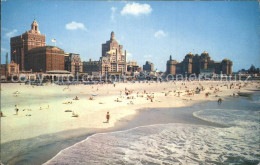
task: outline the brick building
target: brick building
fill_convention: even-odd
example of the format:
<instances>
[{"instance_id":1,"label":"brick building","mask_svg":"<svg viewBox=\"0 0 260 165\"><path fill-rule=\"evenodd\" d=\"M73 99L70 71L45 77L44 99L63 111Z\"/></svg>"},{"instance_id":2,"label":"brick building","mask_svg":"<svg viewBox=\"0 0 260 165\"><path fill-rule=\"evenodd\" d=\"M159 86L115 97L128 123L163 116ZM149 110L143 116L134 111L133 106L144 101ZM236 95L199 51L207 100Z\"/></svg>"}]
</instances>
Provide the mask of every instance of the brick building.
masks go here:
<instances>
[{"instance_id":1,"label":"brick building","mask_svg":"<svg viewBox=\"0 0 260 165\"><path fill-rule=\"evenodd\" d=\"M54 70L64 70L65 68L64 63L65 65L65 61L64 54L65 56L64 50L61 49L55 46L42 46L44 47L39 47L31 49L28 53L28 67L34 72L44 72Z\"/></svg>"},{"instance_id":2,"label":"brick building","mask_svg":"<svg viewBox=\"0 0 260 165\"><path fill-rule=\"evenodd\" d=\"M13 37L10 40L11 57L11 61L13 61L19 65L21 71L28 70L32 69L29 67L28 60L28 52L33 48L45 46L45 35L41 35L38 24L37 23L35 19L31 25L31 30L27 31L23 34L19 36Z\"/></svg>"},{"instance_id":3,"label":"brick building","mask_svg":"<svg viewBox=\"0 0 260 165\"><path fill-rule=\"evenodd\" d=\"M182 62L178 63L177 61L172 59L171 55L170 58L167 62L166 67L166 73L174 75L179 74L188 74L186 75L194 74L199 75L197 74L208 73L212 73L221 74L219 73L228 74L232 74L232 68L233 64L231 60L225 59L220 62L216 62L212 60L208 53L204 51L200 56L198 54L194 55L192 53L188 53L185 57Z\"/></svg>"}]
</instances>

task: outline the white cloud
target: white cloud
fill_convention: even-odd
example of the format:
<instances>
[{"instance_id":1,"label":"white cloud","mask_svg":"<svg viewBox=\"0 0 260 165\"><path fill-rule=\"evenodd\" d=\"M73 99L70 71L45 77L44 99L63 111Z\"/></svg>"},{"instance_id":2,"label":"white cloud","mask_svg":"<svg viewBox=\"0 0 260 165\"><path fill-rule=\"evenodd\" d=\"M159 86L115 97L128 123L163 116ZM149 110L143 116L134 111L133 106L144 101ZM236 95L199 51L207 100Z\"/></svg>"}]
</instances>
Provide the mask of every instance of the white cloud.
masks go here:
<instances>
[{"instance_id":1,"label":"white cloud","mask_svg":"<svg viewBox=\"0 0 260 165\"><path fill-rule=\"evenodd\" d=\"M165 37L167 34L162 30L157 30L159 31L155 32L154 37L159 39L160 38Z\"/></svg>"},{"instance_id":2,"label":"white cloud","mask_svg":"<svg viewBox=\"0 0 260 165\"><path fill-rule=\"evenodd\" d=\"M123 8L121 11L121 15L127 15L127 14L131 15L138 16L142 14L143 14L147 15L151 13L152 9L149 4L143 4L132 2L134 3L127 3Z\"/></svg>"},{"instance_id":3,"label":"white cloud","mask_svg":"<svg viewBox=\"0 0 260 165\"><path fill-rule=\"evenodd\" d=\"M69 30L78 30L76 29L86 30L85 25L82 23L80 23L73 21L70 23L66 24L66 29Z\"/></svg>"},{"instance_id":4,"label":"white cloud","mask_svg":"<svg viewBox=\"0 0 260 165\"><path fill-rule=\"evenodd\" d=\"M9 38L14 36L17 32L17 30L15 29L5 34L6 37Z\"/></svg>"},{"instance_id":5,"label":"white cloud","mask_svg":"<svg viewBox=\"0 0 260 165\"><path fill-rule=\"evenodd\" d=\"M115 13L117 9L116 7L111 7L111 14L110 18L113 22L115 18Z\"/></svg>"}]
</instances>

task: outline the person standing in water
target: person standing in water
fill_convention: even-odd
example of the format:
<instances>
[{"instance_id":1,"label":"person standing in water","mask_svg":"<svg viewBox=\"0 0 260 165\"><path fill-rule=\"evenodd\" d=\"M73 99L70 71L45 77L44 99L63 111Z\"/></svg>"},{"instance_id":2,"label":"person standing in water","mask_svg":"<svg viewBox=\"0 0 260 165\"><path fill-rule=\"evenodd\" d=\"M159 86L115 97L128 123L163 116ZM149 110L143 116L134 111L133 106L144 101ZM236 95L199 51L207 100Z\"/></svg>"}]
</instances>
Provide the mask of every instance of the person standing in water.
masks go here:
<instances>
[{"instance_id":1,"label":"person standing in water","mask_svg":"<svg viewBox=\"0 0 260 165\"><path fill-rule=\"evenodd\" d=\"M16 116L17 114L18 116L18 112L19 110L17 105L15 105Z\"/></svg>"},{"instance_id":2,"label":"person standing in water","mask_svg":"<svg viewBox=\"0 0 260 165\"><path fill-rule=\"evenodd\" d=\"M110 116L109 112L107 112L106 119L107 119L107 123L109 123Z\"/></svg>"}]
</instances>

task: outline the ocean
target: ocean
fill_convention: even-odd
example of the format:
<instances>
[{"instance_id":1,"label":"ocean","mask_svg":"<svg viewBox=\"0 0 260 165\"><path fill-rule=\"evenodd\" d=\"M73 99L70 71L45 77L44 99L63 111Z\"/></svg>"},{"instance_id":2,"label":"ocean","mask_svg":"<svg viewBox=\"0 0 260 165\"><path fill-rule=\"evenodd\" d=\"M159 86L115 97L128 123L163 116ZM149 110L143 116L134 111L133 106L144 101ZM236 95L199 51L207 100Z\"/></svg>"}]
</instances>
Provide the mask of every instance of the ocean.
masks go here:
<instances>
[{"instance_id":1,"label":"ocean","mask_svg":"<svg viewBox=\"0 0 260 165\"><path fill-rule=\"evenodd\" d=\"M251 97L227 98L220 106L215 102L200 103L195 106L175 109L154 110L141 111L138 120L129 121L130 128L114 132L102 133L98 133L90 136L78 143L61 151L54 157L45 163L46 165L59 164L140 164L193 164L249 164L259 164L260 154L260 133L259 129L260 125L260 92L255 92ZM140 121L134 128L135 121Z\"/></svg>"}]
</instances>

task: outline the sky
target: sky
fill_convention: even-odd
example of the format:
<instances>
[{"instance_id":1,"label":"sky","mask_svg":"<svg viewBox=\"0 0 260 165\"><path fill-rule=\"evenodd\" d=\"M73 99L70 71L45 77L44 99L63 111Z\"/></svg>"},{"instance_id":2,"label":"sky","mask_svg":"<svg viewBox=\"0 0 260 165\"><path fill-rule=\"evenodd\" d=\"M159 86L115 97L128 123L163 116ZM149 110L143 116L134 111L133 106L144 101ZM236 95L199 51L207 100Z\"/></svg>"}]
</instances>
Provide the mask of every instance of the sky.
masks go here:
<instances>
[{"instance_id":1,"label":"sky","mask_svg":"<svg viewBox=\"0 0 260 165\"><path fill-rule=\"evenodd\" d=\"M115 31L115 38L128 52L127 60L136 60L140 66L144 65L146 61L151 61L159 71L166 71L166 62L171 54L173 59L181 62L186 54L190 52L194 54L200 54L206 50L214 61L220 61L227 58L233 61L233 70L236 71L243 68L248 69L252 64L259 68L260 64L260 44L259 29L260 25L259 14L259 2L255 1L206 1L202 2L194 1L135 1L137 2L117 1L58 1L7 0L2 2L1 9L1 63L5 63L5 55L7 51L10 55L10 37L16 36L20 35L29 30L32 22L35 18L39 25L39 29L42 34L46 35L46 45L55 45L50 41L56 38L56 46L69 53L76 53L80 54L82 60L86 61L90 59L98 60L101 55L101 44L109 40L111 31Z\"/></svg>"}]
</instances>

